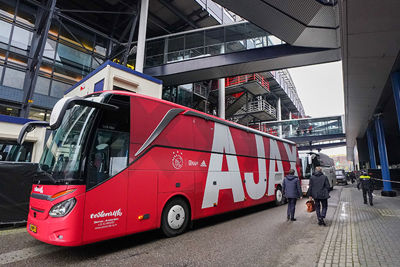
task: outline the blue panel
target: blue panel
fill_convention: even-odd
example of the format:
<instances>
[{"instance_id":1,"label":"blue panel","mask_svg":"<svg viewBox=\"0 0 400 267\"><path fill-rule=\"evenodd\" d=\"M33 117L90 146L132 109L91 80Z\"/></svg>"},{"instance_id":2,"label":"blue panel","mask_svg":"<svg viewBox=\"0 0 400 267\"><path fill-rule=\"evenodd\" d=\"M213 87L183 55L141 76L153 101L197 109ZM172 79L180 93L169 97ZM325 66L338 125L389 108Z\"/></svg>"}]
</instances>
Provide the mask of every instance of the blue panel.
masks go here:
<instances>
[{"instance_id":1,"label":"blue panel","mask_svg":"<svg viewBox=\"0 0 400 267\"><path fill-rule=\"evenodd\" d=\"M17 117L10 116L4 115L0 115L0 122L14 123L17 124L24 124L28 122L32 121L34 120L28 119Z\"/></svg>"},{"instance_id":2,"label":"blue panel","mask_svg":"<svg viewBox=\"0 0 400 267\"><path fill-rule=\"evenodd\" d=\"M104 89L104 79L100 80L99 82L95 83L94 88L94 92L96 92L103 91Z\"/></svg>"},{"instance_id":3,"label":"blue panel","mask_svg":"<svg viewBox=\"0 0 400 267\"><path fill-rule=\"evenodd\" d=\"M392 191L391 183L390 180L390 176L388 160L386 146L384 134L384 130L383 126L382 119L379 115L375 119L375 127L377 136L379 153L381 167L382 177L383 180L388 180L383 182L384 187L383 191Z\"/></svg>"},{"instance_id":4,"label":"blue panel","mask_svg":"<svg viewBox=\"0 0 400 267\"><path fill-rule=\"evenodd\" d=\"M376 160L374 147L373 134L371 128L368 128L367 131L368 151L369 150L370 165L372 169L376 169L377 168L376 164Z\"/></svg>"},{"instance_id":5,"label":"blue panel","mask_svg":"<svg viewBox=\"0 0 400 267\"><path fill-rule=\"evenodd\" d=\"M398 72L396 72L391 74L391 78L393 93L396 107L398 123L399 129L400 127L400 73Z\"/></svg>"}]
</instances>

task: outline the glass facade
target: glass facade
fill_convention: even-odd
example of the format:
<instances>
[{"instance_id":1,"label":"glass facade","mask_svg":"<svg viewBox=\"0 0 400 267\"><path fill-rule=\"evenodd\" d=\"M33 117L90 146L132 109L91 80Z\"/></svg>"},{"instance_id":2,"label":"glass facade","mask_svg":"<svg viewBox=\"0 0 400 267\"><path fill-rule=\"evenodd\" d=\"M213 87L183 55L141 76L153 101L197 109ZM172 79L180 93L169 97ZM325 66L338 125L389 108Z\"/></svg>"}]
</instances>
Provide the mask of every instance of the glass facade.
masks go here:
<instances>
[{"instance_id":1,"label":"glass facade","mask_svg":"<svg viewBox=\"0 0 400 267\"><path fill-rule=\"evenodd\" d=\"M205 82L198 82L191 84L187 84L176 86L168 86L163 88L162 99L195 109L209 114L216 115L217 105L216 101L213 101L209 98L210 88L207 83L210 81Z\"/></svg>"},{"instance_id":2,"label":"glass facade","mask_svg":"<svg viewBox=\"0 0 400 267\"><path fill-rule=\"evenodd\" d=\"M179 34L175 34L149 39L146 45L146 52L145 67L151 67L173 62L192 59L198 57L204 57L252 49L276 45L280 45L284 43L275 37L279 41L271 42L273 36L267 32L256 26L247 22L227 26L207 28L203 30L201 29L197 31Z\"/></svg>"},{"instance_id":3,"label":"glass facade","mask_svg":"<svg viewBox=\"0 0 400 267\"><path fill-rule=\"evenodd\" d=\"M33 104L28 117L33 119L48 120L47 114L57 99L63 97L65 91L92 71L105 61L111 50L118 53L120 44L117 40L112 41L99 31L90 30L86 27L67 18L62 13L51 21L50 29L44 47L43 56L34 90ZM12 107L14 116L19 116L23 94L24 81L29 73L31 61L30 57L34 51L30 51L37 40L35 33L40 12L44 8L38 6L40 1L22 0L0 0L0 102L6 106ZM222 54L282 44L283 42L258 27L247 22L223 26L211 27L149 39L146 44L146 53L145 66L149 67L177 61ZM217 108L215 93L210 95L212 82L206 82L163 88L163 98L183 105L214 114ZM134 65L135 57L133 53L128 59L128 64ZM0 114L8 114L8 110L0 109Z\"/></svg>"},{"instance_id":4,"label":"glass facade","mask_svg":"<svg viewBox=\"0 0 400 267\"><path fill-rule=\"evenodd\" d=\"M343 120L341 116L331 116L333 117L303 119L284 121L263 123L262 130L268 132L277 133L280 125L282 128L282 134L283 138L301 137L308 136L306 137L314 136L331 135L344 133Z\"/></svg>"},{"instance_id":5,"label":"glass facade","mask_svg":"<svg viewBox=\"0 0 400 267\"><path fill-rule=\"evenodd\" d=\"M105 61L109 39L76 25L60 16L61 24L56 20L52 21L43 54L43 58L34 92L45 97L41 99L61 98L65 91ZM22 90L26 73L28 69L28 59L32 43L39 7L27 0L18 0L14 1L0 0L0 90L7 88ZM38 115L46 112L50 105L46 106L36 106L34 102L32 106L41 112L32 111L29 117L39 119L46 119L46 116ZM21 99L20 96L8 99L6 94L0 94L0 98L6 103L10 100L15 102L15 98Z\"/></svg>"},{"instance_id":6,"label":"glass facade","mask_svg":"<svg viewBox=\"0 0 400 267\"><path fill-rule=\"evenodd\" d=\"M17 116L18 116L19 112L19 109L16 107L3 104L0 104L0 115Z\"/></svg>"}]
</instances>

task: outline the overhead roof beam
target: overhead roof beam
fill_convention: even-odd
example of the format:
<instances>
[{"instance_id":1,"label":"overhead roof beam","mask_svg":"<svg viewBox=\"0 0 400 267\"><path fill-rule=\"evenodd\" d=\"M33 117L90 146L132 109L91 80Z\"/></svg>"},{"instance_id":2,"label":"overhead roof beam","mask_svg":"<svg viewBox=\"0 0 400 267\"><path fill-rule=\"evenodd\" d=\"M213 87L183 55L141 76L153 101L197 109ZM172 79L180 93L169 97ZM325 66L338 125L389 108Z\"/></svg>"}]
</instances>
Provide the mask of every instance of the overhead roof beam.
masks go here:
<instances>
[{"instance_id":1,"label":"overhead roof beam","mask_svg":"<svg viewBox=\"0 0 400 267\"><path fill-rule=\"evenodd\" d=\"M202 8L199 8L188 15L186 16L188 19L192 19L192 17L196 16L200 17L192 22L197 25L197 21L198 22L209 16L208 13L207 11ZM174 29L176 29L175 32L178 32L185 28L188 24L188 23L181 24L180 21L177 22L172 25L173 30ZM202 11L207 13L205 16L201 16Z\"/></svg>"},{"instance_id":2,"label":"overhead roof beam","mask_svg":"<svg viewBox=\"0 0 400 267\"><path fill-rule=\"evenodd\" d=\"M149 10L148 13L148 21L155 25L169 34L173 32L171 29L173 29L170 25L160 18L154 14ZM128 8L132 8L132 5L127 3L124 1L120 0L119 2ZM132 15L136 15L137 11L134 11L136 12L136 13Z\"/></svg>"},{"instance_id":3,"label":"overhead roof beam","mask_svg":"<svg viewBox=\"0 0 400 267\"><path fill-rule=\"evenodd\" d=\"M181 19L187 22L191 27L196 29L199 28L194 22L189 19L186 15L182 14L180 10L179 10L174 6L170 3L164 0L159 0L161 4L162 4L167 8L173 13Z\"/></svg>"},{"instance_id":4,"label":"overhead roof beam","mask_svg":"<svg viewBox=\"0 0 400 267\"><path fill-rule=\"evenodd\" d=\"M148 11L149 21L163 30L169 34L173 32L174 27L167 23L163 20L150 11Z\"/></svg>"},{"instance_id":5,"label":"overhead roof beam","mask_svg":"<svg viewBox=\"0 0 400 267\"><path fill-rule=\"evenodd\" d=\"M62 12L79 13L92 13L96 14L98 13L105 14L109 14L132 15L132 12L126 12L114 11L96 10L87 10L69 9L60 9L58 10Z\"/></svg>"}]
</instances>

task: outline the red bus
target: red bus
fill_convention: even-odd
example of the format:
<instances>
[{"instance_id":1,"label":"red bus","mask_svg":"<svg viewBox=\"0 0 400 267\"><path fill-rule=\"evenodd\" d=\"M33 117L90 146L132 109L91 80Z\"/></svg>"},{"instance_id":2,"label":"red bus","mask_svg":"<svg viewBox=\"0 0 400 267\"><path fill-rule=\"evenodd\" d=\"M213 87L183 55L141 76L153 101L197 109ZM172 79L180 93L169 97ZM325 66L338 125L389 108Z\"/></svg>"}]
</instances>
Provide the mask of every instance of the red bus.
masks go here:
<instances>
[{"instance_id":1,"label":"red bus","mask_svg":"<svg viewBox=\"0 0 400 267\"><path fill-rule=\"evenodd\" d=\"M32 188L27 226L29 234L41 241L59 246L77 246L157 228L161 228L168 237L184 233L191 220L202 218L272 201L282 204L281 181L290 168L300 174L300 163L295 143L185 107L162 100L122 91L105 91L84 97L62 98L54 107L49 125L44 122L29 122L21 131L19 141L23 142L24 135L37 125L50 127L51 134L46 144Z\"/></svg>"}]
</instances>

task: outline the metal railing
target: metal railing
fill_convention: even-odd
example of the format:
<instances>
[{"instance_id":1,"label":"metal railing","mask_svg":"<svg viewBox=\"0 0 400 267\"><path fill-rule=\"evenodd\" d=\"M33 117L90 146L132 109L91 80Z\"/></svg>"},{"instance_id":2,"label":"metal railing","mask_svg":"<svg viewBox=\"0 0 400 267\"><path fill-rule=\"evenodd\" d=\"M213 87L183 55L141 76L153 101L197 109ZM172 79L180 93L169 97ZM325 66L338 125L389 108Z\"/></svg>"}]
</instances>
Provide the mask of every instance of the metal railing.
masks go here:
<instances>
[{"instance_id":1,"label":"metal railing","mask_svg":"<svg viewBox=\"0 0 400 267\"><path fill-rule=\"evenodd\" d=\"M276 118L276 109L265 100L263 99L261 100L257 100L249 102L248 105L244 105L241 109L236 112L235 115L242 115L242 114L258 112L264 111L268 113L270 115Z\"/></svg>"},{"instance_id":2,"label":"metal railing","mask_svg":"<svg viewBox=\"0 0 400 267\"><path fill-rule=\"evenodd\" d=\"M288 70L284 69L285 70L271 71L271 73L275 79L286 93L296 107L302 117L305 116L304 108L300 99L297 93L297 91L293 81Z\"/></svg>"},{"instance_id":3,"label":"metal railing","mask_svg":"<svg viewBox=\"0 0 400 267\"><path fill-rule=\"evenodd\" d=\"M255 81L261 85L264 88L269 91L270 91L269 83L264 77L259 74L246 74L248 75L243 75L232 77L226 78L225 81L225 87L233 86L243 84L248 82Z\"/></svg>"}]
</instances>

